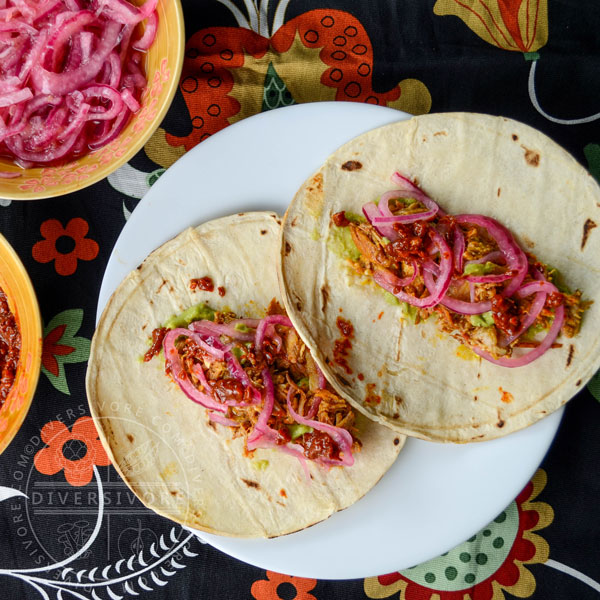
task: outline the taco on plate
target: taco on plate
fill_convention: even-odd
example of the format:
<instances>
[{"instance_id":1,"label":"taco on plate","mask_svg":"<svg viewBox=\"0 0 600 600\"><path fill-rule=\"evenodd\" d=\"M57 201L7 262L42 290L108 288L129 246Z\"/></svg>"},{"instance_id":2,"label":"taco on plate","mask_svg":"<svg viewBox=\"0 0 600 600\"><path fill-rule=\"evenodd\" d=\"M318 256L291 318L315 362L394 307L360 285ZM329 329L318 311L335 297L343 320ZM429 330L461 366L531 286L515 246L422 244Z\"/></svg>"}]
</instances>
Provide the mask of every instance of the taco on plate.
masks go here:
<instances>
[{"instance_id":1,"label":"taco on plate","mask_svg":"<svg viewBox=\"0 0 600 600\"><path fill-rule=\"evenodd\" d=\"M273 213L247 213L220 219L187 230L152 253L116 290L103 313L94 336L86 380L90 409L102 440L116 469L130 488L150 508L182 524L211 533L243 537L273 537L303 529L352 504L374 486L396 458L404 442L404 437L367 419L353 408L330 387L279 303L276 267L280 221Z\"/></svg>"},{"instance_id":2,"label":"taco on plate","mask_svg":"<svg viewBox=\"0 0 600 600\"><path fill-rule=\"evenodd\" d=\"M366 415L400 432L430 440L464 442L494 438L525 427L560 407L583 386L600 366L598 322L600 306L592 301L600 291L597 261L600 239L595 231L600 213L600 191L594 180L575 160L546 136L525 125L507 119L475 114L458 113L420 116L369 132L338 149L298 192L285 215L282 232L280 279L289 316L324 372L340 394Z\"/></svg>"}]
</instances>

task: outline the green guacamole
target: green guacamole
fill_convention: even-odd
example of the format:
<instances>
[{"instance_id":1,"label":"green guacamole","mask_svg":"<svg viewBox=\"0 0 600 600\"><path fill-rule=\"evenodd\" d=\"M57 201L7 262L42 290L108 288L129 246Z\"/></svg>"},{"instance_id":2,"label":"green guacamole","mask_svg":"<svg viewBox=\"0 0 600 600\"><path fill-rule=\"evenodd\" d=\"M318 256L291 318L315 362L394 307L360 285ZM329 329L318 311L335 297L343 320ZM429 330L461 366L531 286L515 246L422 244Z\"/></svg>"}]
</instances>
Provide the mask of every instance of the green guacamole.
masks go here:
<instances>
[{"instance_id":1,"label":"green guacamole","mask_svg":"<svg viewBox=\"0 0 600 600\"><path fill-rule=\"evenodd\" d=\"M333 225L331 228L327 243L328 249L341 258L355 261L360 258L360 254L352 238L349 226L341 227ZM344 214L347 220L356 224L366 222L366 219L361 215L345 210Z\"/></svg>"},{"instance_id":2,"label":"green guacamole","mask_svg":"<svg viewBox=\"0 0 600 600\"><path fill-rule=\"evenodd\" d=\"M481 263L482 264L475 263L469 264L464 267L464 275L474 275L479 276L494 273L498 265L491 262Z\"/></svg>"},{"instance_id":3,"label":"green guacamole","mask_svg":"<svg viewBox=\"0 0 600 600\"><path fill-rule=\"evenodd\" d=\"M494 325L494 321L492 311L490 311L477 315L470 315L469 319L472 325L476 327L489 327Z\"/></svg>"},{"instance_id":4,"label":"green guacamole","mask_svg":"<svg viewBox=\"0 0 600 600\"><path fill-rule=\"evenodd\" d=\"M164 327L171 329L188 327L191 322L201 320L207 320L214 321L215 315L215 311L206 304L204 302L190 307L178 315L173 315L164 323Z\"/></svg>"}]
</instances>

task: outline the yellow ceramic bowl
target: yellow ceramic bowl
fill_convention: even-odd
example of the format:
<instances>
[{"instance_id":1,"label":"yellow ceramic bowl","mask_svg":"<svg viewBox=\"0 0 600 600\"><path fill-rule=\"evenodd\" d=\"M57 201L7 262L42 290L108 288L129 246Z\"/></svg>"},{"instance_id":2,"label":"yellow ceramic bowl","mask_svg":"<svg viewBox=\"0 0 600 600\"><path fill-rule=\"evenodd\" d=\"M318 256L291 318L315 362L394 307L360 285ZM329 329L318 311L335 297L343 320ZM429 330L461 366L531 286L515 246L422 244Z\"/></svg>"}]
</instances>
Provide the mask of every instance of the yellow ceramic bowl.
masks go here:
<instances>
[{"instance_id":1,"label":"yellow ceramic bowl","mask_svg":"<svg viewBox=\"0 0 600 600\"><path fill-rule=\"evenodd\" d=\"M33 287L26 271L18 256L4 237L0 234L0 286L7 296L10 309L15 316L21 337L21 350L15 380L7 398L0 411L0 453L4 451L19 429L30 407L39 377L42 351L42 328L39 308Z\"/></svg>"},{"instance_id":2,"label":"yellow ceramic bowl","mask_svg":"<svg viewBox=\"0 0 600 600\"><path fill-rule=\"evenodd\" d=\"M102 148L75 161L56 167L21 169L11 162L0 159L0 171L17 171L23 174L19 178L6 179L0 178L0 198L19 200L47 198L66 194L86 187L106 177L134 156L144 145L163 119L176 92L183 63L185 40L183 14L180 0L159 0L157 7L159 23L155 40L147 54L146 67L148 86L141 100L141 108L132 118L126 127L115 140ZM136 0L135 4L142 4L144 0Z\"/></svg>"}]
</instances>

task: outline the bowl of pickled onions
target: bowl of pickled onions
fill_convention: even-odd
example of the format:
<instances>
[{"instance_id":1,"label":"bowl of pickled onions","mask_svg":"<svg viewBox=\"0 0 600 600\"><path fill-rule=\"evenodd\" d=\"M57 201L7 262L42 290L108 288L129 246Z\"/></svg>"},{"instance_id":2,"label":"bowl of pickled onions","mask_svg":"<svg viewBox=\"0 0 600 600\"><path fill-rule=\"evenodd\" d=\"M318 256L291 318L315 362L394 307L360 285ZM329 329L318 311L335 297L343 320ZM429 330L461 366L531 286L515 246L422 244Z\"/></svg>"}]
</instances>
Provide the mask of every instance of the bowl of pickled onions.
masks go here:
<instances>
[{"instance_id":1,"label":"bowl of pickled onions","mask_svg":"<svg viewBox=\"0 0 600 600\"><path fill-rule=\"evenodd\" d=\"M19 200L46 198L62 195L84 188L106 177L133 157L145 144L165 116L176 91L183 62L185 38L182 8L179 0L0 0L0 198Z\"/></svg>"}]
</instances>

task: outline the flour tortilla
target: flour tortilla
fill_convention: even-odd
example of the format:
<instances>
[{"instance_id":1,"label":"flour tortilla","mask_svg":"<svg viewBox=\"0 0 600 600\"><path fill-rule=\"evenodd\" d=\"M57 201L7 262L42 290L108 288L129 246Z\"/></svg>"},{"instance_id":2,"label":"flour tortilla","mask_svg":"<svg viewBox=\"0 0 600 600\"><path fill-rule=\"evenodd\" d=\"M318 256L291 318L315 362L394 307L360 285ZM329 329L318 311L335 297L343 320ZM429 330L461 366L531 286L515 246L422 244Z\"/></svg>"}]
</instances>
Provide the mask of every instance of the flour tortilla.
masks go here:
<instances>
[{"instance_id":1,"label":"flour tortilla","mask_svg":"<svg viewBox=\"0 0 600 600\"><path fill-rule=\"evenodd\" d=\"M152 253L139 268L128 275L111 298L101 318L93 340L86 381L90 409L105 448L122 478L147 507L181 524L212 533L243 537L273 537L303 529L354 503L376 483L395 460L405 438L357 414L358 435L363 444L353 467L324 469L309 461L310 482L297 459L274 449L257 450L253 458L243 456L243 438L232 439L230 428L210 423L205 409L189 400L165 373L162 355L144 363L141 358L148 349L151 332L172 316L202 301L217 309L227 308L244 317L262 317L271 299L279 296L275 264L277 259L280 219L273 213L248 213L220 219L187 230ZM210 276L216 288L213 293L190 290L189 279ZM226 289L224 298L216 292L217 285Z\"/></svg>"},{"instance_id":2,"label":"flour tortilla","mask_svg":"<svg viewBox=\"0 0 600 600\"><path fill-rule=\"evenodd\" d=\"M394 187L389 178L397 170L418 183L448 214L480 213L497 219L511 230L523 248L560 271L570 289L582 289L585 300L600 298L600 220L600 191L594 180L573 158L546 136L527 126L508 119L476 114L456 113L416 117L366 133L337 150L301 188L286 213L282 229L282 260L280 277L286 307L293 322L337 391L369 417L407 435L443 442L465 442L495 438L528 426L557 409L579 391L600 365L599 339L600 303L596 301L585 314L581 332L573 339L560 336L561 349L553 349L528 366L513 369L500 367L480 359L430 322L415 325L401 320L401 307L389 305L379 287L354 275L341 258L328 248L332 214L344 210L361 214L361 207ZM334 341L341 336L335 324L339 315L351 321L356 332L348 362L353 374L333 362ZM381 398L380 404L366 401L370 391Z\"/></svg>"}]
</instances>

